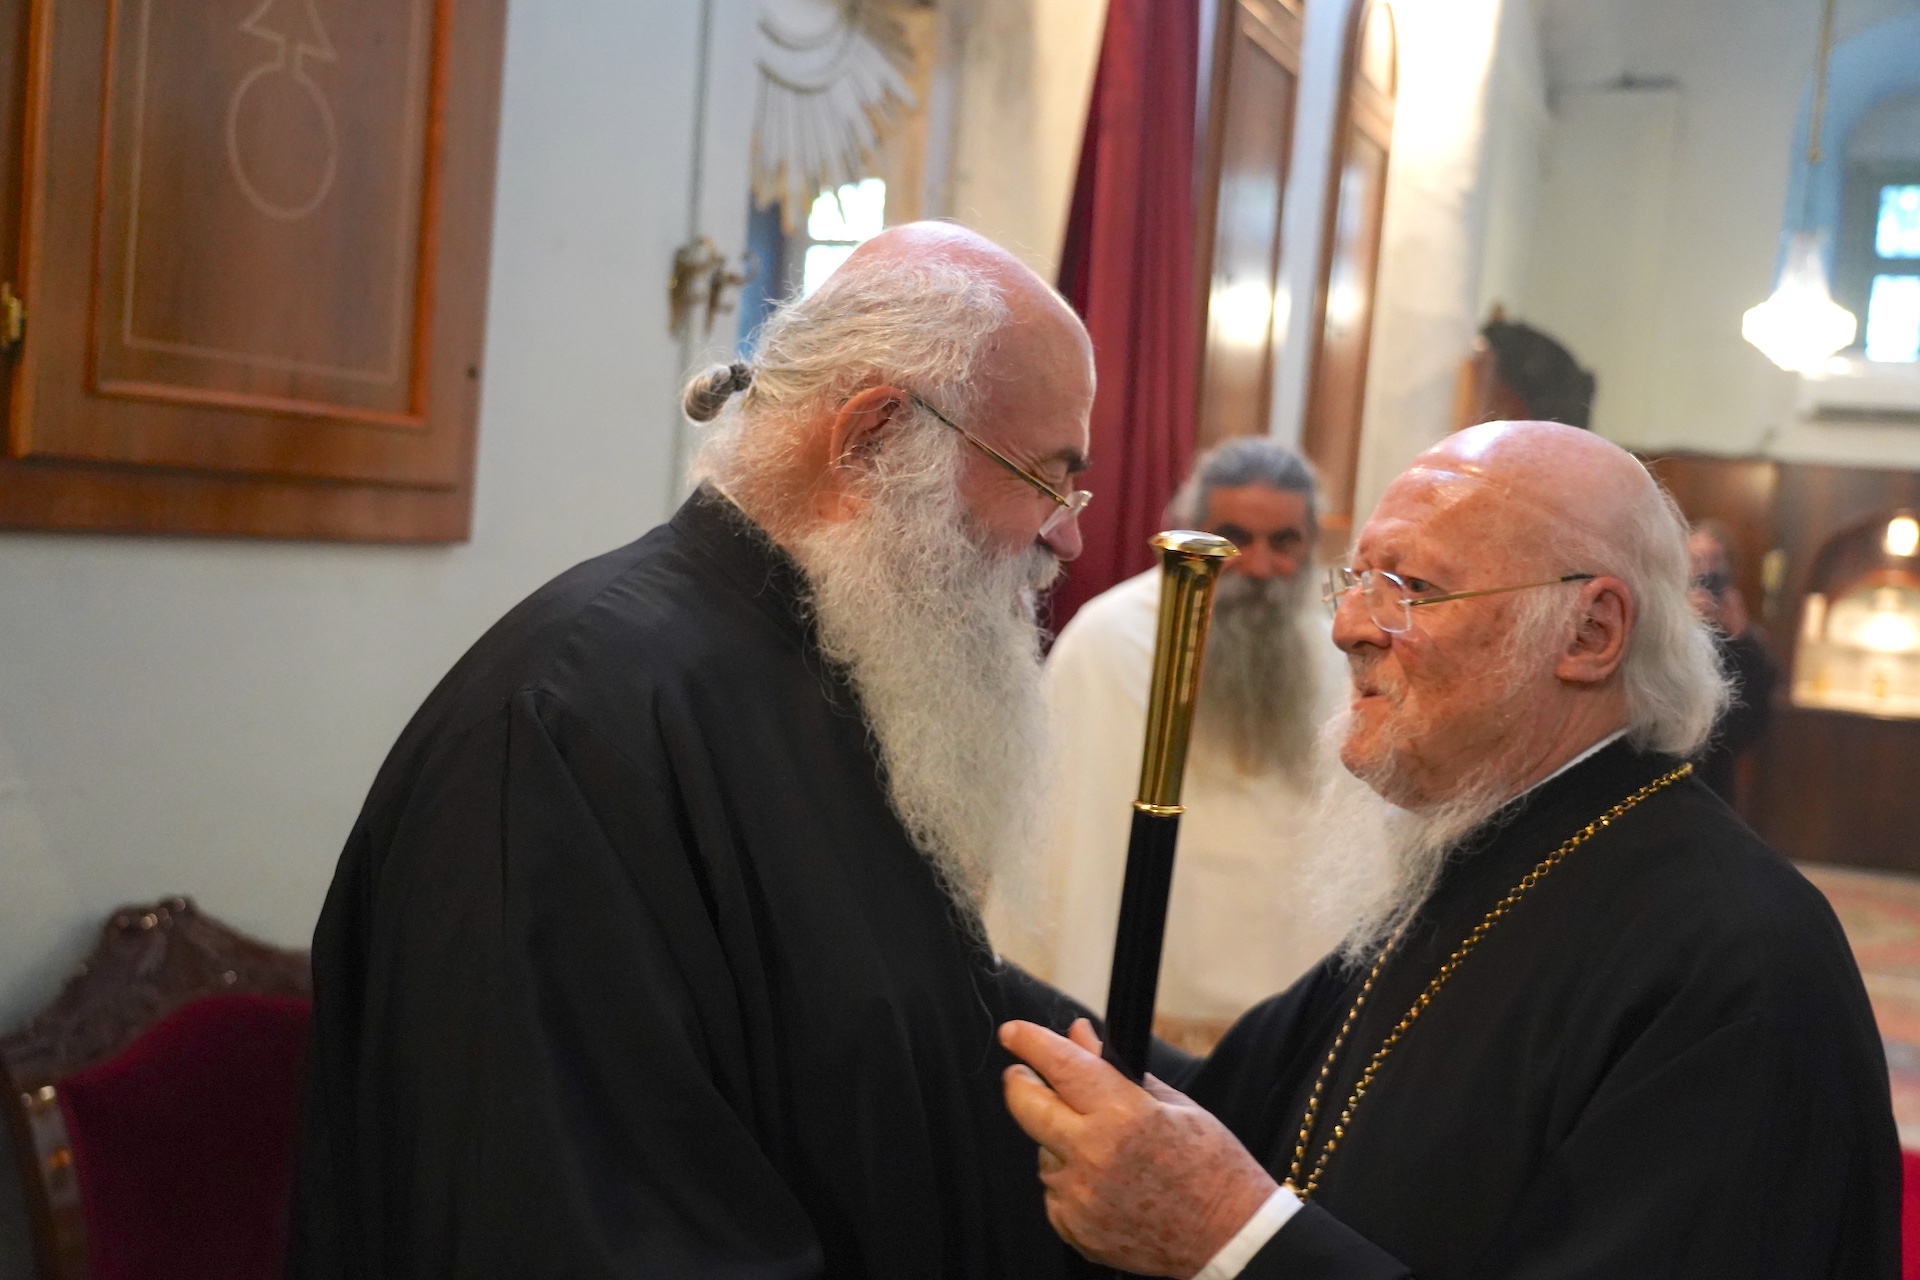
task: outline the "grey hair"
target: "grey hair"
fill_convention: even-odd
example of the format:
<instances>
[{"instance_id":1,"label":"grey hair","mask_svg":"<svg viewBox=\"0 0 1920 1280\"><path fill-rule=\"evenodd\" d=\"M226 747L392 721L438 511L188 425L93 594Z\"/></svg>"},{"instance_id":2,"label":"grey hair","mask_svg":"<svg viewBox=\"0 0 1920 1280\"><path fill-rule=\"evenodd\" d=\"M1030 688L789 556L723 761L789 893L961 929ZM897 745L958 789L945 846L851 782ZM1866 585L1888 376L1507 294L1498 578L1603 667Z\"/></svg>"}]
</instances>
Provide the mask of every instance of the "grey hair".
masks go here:
<instances>
[{"instance_id":1,"label":"grey hair","mask_svg":"<svg viewBox=\"0 0 1920 1280\"><path fill-rule=\"evenodd\" d=\"M1729 685L1710 631L1693 610L1688 594L1692 574L1687 551L1688 525L1671 496L1649 476L1638 508L1606 532L1565 530L1558 551L1583 557L1567 571L1600 572L1616 575L1627 584L1637 612L1620 672L1626 701L1627 737L1636 748L1683 757L1697 756L1730 699Z\"/></svg>"},{"instance_id":2,"label":"grey hair","mask_svg":"<svg viewBox=\"0 0 1920 1280\"><path fill-rule=\"evenodd\" d=\"M1317 479L1310 465L1300 455L1265 436L1247 436L1227 441L1204 454L1183 486L1168 504L1167 517L1170 524L1196 529L1205 516L1211 489L1258 484L1281 490L1305 494L1310 524L1317 524Z\"/></svg>"},{"instance_id":3,"label":"grey hair","mask_svg":"<svg viewBox=\"0 0 1920 1280\"><path fill-rule=\"evenodd\" d=\"M784 470L799 442L795 429L824 407L836 405L866 386L893 383L928 398L950 417L963 418L978 401L974 380L986 350L1010 317L1002 290L986 273L937 256L911 262L855 257L847 262L813 295L786 303L760 328L751 357L743 365L711 370L690 382L685 404L703 409L716 394L725 406L712 415L720 424L694 460L694 478L716 480L753 509L746 492Z\"/></svg>"},{"instance_id":4,"label":"grey hair","mask_svg":"<svg viewBox=\"0 0 1920 1280\"><path fill-rule=\"evenodd\" d=\"M753 375L750 366L738 362L730 364L716 365L691 379L683 391L682 411L689 420L698 423L710 421L722 412L732 396L747 389L752 383Z\"/></svg>"}]
</instances>

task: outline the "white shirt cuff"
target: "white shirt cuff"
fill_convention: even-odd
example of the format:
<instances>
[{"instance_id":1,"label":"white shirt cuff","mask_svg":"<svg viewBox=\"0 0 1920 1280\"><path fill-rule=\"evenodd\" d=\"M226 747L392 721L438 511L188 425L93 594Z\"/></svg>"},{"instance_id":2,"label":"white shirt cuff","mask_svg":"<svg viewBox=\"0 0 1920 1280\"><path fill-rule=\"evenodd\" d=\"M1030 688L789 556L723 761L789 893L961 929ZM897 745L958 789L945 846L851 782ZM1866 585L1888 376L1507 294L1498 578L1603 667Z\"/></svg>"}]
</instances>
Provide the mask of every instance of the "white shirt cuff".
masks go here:
<instances>
[{"instance_id":1,"label":"white shirt cuff","mask_svg":"<svg viewBox=\"0 0 1920 1280\"><path fill-rule=\"evenodd\" d=\"M1230 1241L1220 1249L1201 1271L1196 1274L1193 1280L1234 1280L1251 1260L1302 1206L1302 1202L1291 1189L1283 1185L1276 1188Z\"/></svg>"}]
</instances>

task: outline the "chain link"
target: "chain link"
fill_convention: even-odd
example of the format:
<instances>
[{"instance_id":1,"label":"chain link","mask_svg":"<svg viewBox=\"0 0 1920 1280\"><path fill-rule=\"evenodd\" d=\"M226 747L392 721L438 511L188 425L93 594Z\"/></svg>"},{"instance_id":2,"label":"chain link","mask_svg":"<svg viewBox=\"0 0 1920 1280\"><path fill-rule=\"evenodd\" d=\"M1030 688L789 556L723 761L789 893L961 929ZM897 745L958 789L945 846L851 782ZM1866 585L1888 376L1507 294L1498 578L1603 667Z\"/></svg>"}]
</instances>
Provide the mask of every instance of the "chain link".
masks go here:
<instances>
[{"instance_id":1,"label":"chain link","mask_svg":"<svg viewBox=\"0 0 1920 1280\"><path fill-rule=\"evenodd\" d=\"M1394 953L1405 930L1397 931L1382 948L1337 1033L1313 1086L1295 1146L1289 1175L1284 1184L1304 1201L1317 1189L1329 1161L1360 1103L1386 1059L1457 969L1499 921L1561 861L1603 829L1650 796L1693 772L1692 764L1685 764L1643 787L1588 824L1544 858L1501 899L1460 943L1372 1056L1353 1089L1310 1171L1302 1178L1325 1091L1342 1050L1388 958Z\"/></svg>"}]
</instances>

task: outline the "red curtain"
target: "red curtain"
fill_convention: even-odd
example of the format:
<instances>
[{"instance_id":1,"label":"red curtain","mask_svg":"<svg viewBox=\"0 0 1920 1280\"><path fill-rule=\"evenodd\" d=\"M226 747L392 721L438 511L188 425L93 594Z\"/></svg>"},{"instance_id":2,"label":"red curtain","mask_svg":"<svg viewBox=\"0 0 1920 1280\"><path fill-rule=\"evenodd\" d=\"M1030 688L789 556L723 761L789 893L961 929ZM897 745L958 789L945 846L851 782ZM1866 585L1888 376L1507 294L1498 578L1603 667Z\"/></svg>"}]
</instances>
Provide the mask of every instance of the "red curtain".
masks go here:
<instances>
[{"instance_id":1,"label":"red curtain","mask_svg":"<svg viewBox=\"0 0 1920 1280\"><path fill-rule=\"evenodd\" d=\"M1091 468L1083 483L1097 495L1080 520L1086 547L1053 597L1051 621L1057 629L1088 599L1154 563L1147 539L1161 527L1164 506L1189 466L1194 436L1198 341L1194 233L1195 110L1200 0L1110 0L1060 268L1058 287L1087 323L1097 358L1098 388L1091 422Z\"/></svg>"}]
</instances>

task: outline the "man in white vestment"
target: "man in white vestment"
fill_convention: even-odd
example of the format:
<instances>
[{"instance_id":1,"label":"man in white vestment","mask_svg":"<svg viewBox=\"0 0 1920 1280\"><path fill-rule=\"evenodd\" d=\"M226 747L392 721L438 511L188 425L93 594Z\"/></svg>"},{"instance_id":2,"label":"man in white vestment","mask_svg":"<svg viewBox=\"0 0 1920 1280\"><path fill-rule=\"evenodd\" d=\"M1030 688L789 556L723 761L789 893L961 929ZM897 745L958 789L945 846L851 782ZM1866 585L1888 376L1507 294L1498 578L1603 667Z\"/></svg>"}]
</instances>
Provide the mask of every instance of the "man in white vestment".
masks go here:
<instances>
[{"instance_id":1,"label":"man in white vestment","mask_svg":"<svg viewBox=\"0 0 1920 1280\"><path fill-rule=\"evenodd\" d=\"M1168 525L1215 532L1239 546L1218 587L1184 789L1182 822L1159 990L1162 1032L1198 1048L1247 1007L1290 984L1336 941L1312 921L1299 871L1312 838L1312 794L1317 728L1343 703L1348 677L1312 583L1312 552L1317 532L1314 476L1299 456L1264 437L1236 439L1207 453L1169 508ZM1087 602L1063 630L1047 663L1045 683L1053 720L1056 773L1043 872L1056 932L1051 956L1035 958L1056 984L1098 1010L1104 1004L1144 731L1162 573L1156 566Z\"/></svg>"}]
</instances>

